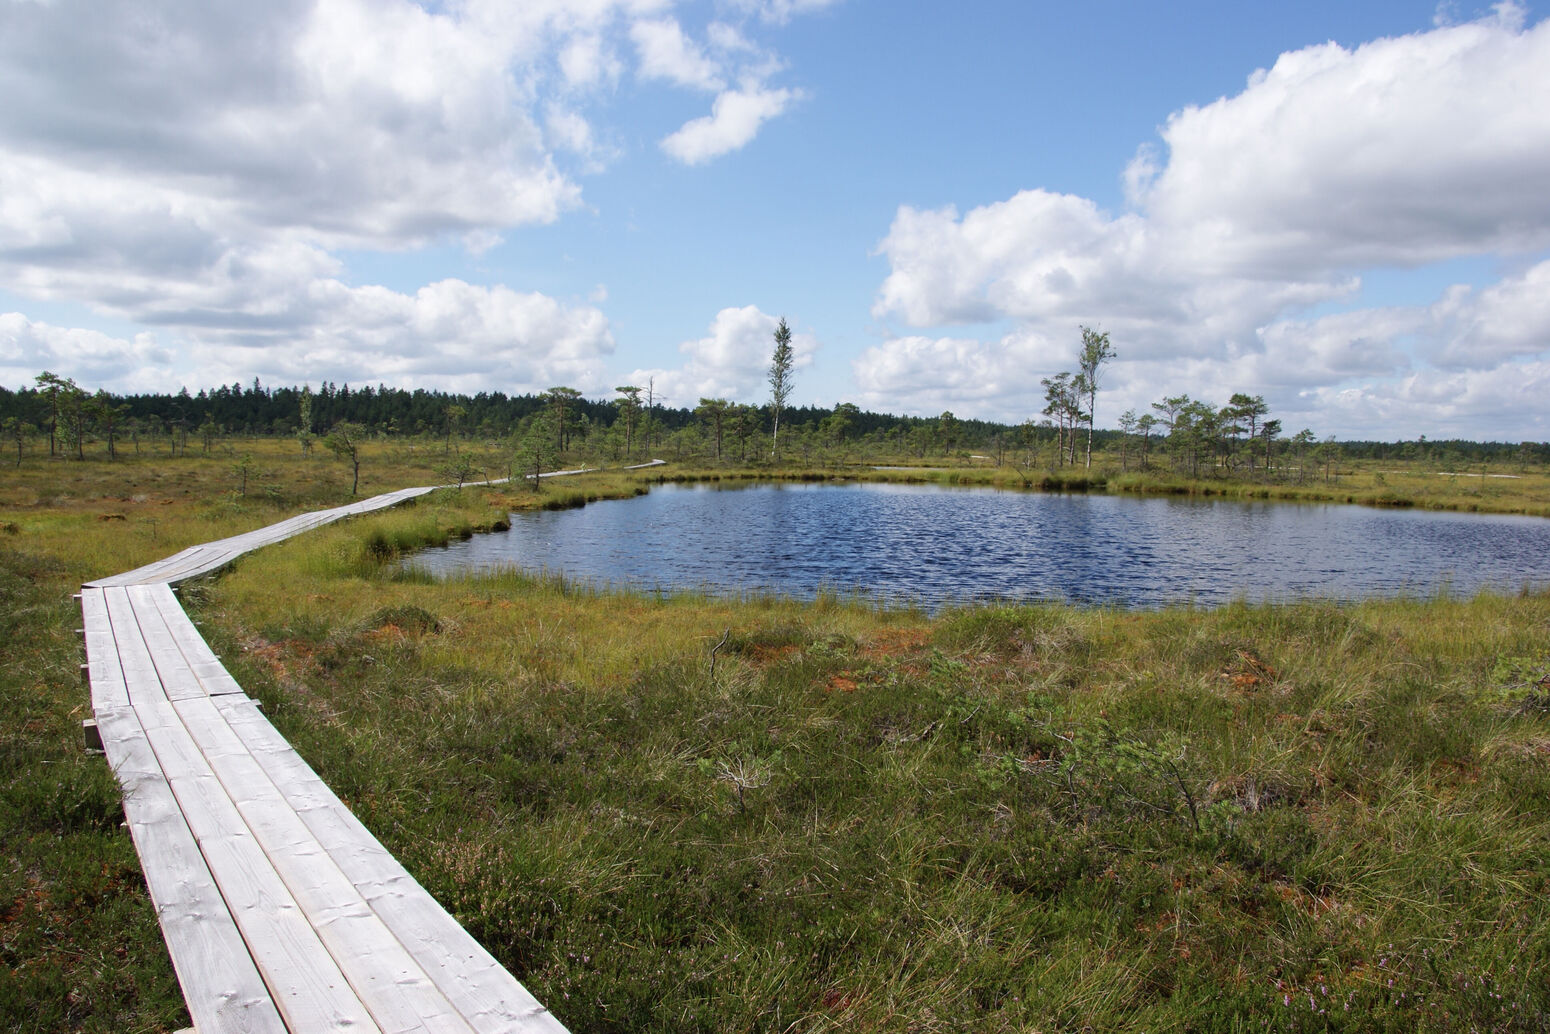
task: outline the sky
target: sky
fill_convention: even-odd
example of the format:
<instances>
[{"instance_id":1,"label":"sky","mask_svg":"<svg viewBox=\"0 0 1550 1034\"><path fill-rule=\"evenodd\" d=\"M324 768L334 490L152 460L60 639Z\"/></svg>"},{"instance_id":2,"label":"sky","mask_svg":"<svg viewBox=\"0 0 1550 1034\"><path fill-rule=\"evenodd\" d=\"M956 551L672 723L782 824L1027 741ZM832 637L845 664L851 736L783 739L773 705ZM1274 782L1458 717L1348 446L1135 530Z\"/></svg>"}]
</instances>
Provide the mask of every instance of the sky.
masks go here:
<instances>
[{"instance_id":1,"label":"sky","mask_svg":"<svg viewBox=\"0 0 1550 1034\"><path fill-rule=\"evenodd\" d=\"M1075 367L1083 326L1108 333L1116 358L1101 372L1097 425L1179 393L1221 405L1235 392L1262 396L1285 428L1344 438L1550 440L1550 18L1536 5L1386 0L1257 4L894 0L132 0L0 0L0 386L23 387L45 370L118 393L327 382L519 395L566 384L596 399L648 382L661 402L692 407L704 396L762 404L776 321L788 320L797 357L791 403L1021 422L1044 408L1042 379Z\"/></svg>"}]
</instances>

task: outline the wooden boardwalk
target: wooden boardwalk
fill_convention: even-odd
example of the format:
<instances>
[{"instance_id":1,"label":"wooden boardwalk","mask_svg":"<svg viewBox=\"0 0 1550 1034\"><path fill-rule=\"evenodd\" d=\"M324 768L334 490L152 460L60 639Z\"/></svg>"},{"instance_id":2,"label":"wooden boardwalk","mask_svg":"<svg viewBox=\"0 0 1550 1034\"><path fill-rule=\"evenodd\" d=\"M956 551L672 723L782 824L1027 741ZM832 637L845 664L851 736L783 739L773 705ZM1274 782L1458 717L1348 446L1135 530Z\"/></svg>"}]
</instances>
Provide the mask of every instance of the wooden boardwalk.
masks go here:
<instances>
[{"instance_id":1,"label":"wooden boardwalk","mask_svg":"<svg viewBox=\"0 0 1550 1034\"><path fill-rule=\"evenodd\" d=\"M174 597L172 583L219 569L243 553L342 518L387 507L432 490L416 487L281 522L267 528L184 551L158 563L84 586L81 595L89 683L103 748L124 789L125 812L188 1009L199 1032L429 1031L564 1034L565 1028L410 876L278 733L210 650Z\"/></svg>"},{"instance_id":2,"label":"wooden boardwalk","mask_svg":"<svg viewBox=\"0 0 1550 1034\"><path fill-rule=\"evenodd\" d=\"M435 487L416 487L383 494L333 509L301 514L269 526L236 536L192 547L170 557L128 572L88 583L89 588L165 583L172 584L218 570L243 554L342 519L391 507L433 491Z\"/></svg>"}]
</instances>

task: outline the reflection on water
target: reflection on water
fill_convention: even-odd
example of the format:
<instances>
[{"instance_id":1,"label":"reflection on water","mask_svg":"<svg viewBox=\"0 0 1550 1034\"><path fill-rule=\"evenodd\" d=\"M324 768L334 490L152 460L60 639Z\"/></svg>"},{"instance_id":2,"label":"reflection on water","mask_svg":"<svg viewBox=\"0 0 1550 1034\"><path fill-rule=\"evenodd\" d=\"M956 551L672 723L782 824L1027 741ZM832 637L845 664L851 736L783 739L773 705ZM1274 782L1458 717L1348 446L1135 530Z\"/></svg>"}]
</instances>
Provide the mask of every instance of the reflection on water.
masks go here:
<instances>
[{"instance_id":1,"label":"reflection on water","mask_svg":"<svg viewBox=\"0 0 1550 1034\"><path fill-rule=\"evenodd\" d=\"M579 581L654 589L690 588L729 593L768 590L804 598L826 588L935 607L947 602L989 599L1052 599L1146 607L1186 601L1212 605L1235 599L1335 598L1519 588L1550 584L1550 521L1537 518L1374 509L1365 507L1090 495L1058 495L875 484L763 484L729 489L711 485L656 487L649 495L570 510L512 514L510 532L485 535L418 554L410 563L436 573L505 568L557 571Z\"/></svg>"}]
</instances>

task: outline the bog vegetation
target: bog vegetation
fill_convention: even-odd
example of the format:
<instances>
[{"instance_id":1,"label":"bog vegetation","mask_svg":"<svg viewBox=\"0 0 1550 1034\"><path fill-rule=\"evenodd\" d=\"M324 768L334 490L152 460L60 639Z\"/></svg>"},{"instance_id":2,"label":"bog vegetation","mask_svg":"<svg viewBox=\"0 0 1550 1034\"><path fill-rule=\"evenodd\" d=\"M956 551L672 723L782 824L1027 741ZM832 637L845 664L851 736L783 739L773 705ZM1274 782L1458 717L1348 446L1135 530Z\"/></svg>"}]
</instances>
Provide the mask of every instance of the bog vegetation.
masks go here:
<instances>
[{"instance_id":1,"label":"bog vegetation","mask_svg":"<svg viewBox=\"0 0 1550 1034\"><path fill-rule=\"evenodd\" d=\"M559 466L626 464L654 457L704 467L790 467L832 469L874 464L975 465L1015 471L1024 483L1103 485L1115 475L1151 480L1303 485L1334 482L1339 465L1367 460L1408 464L1433 473L1517 472L1550 464L1550 443L1441 441L1339 442L1306 428L1293 432L1274 416L1262 396L1236 393L1223 405L1178 394L1114 417L1114 430L1096 426L1101 367L1114 356L1106 336L1085 328L1077 371L1046 378L1043 410L1018 426L956 417L951 411L927 418L871 413L845 402L831 408L788 406L792 358L777 339L768 406L704 397L694 406L665 405L650 386L621 385L610 399L587 399L574 388L558 386L540 394L509 397L499 392L454 396L432 391L322 384L319 389L232 384L189 394L120 396L87 389L48 371L18 391L0 387L0 416L4 447L17 466L31 456L142 455L246 455L256 439L291 438L305 456L320 442L350 462L368 442L442 457L430 465L444 473L500 475Z\"/></svg>"},{"instance_id":2,"label":"bog vegetation","mask_svg":"<svg viewBox=\"0 0 1550 1034\"><path fill-rule=\"evenodd\" d=\"M935 618L844 603L595 593L554 579L501 575L436 583L399 567L403 551L498 523L511 508L570 505L649 489L652 478L859 474L798 447L801 424L786 413L781 468L717 465L708 445L688 462L634 473L612 470L542 484L447 489L403 510L320 530L186 589L185 600L228 665L284 733L407 867L573 1030L1543 1030L1550 1021L1550 596L1536 595L1127 612L1049 606L959 610ZM351 495L419 484L596 463L571 411L540 459L464 426L416 437L365 432L352 459L297 440L221 434L171 456L165 440L86 442L54 459L35 438L0 478L0 693L8 720L0 724L0 1025L12 1030L177 1030L186 1022L108 771L80 749L79 720L88 713L71 594L81 582ZM1381 502L1550 513L1550 477L1519 451L1485 461L1337 459L1299 478L1224 460L1238 474L1174 471L1166 445L1138 475L1116 439L1098 437L1092 469L933 455L934 465L867 475L1008 485L1065 476L1110 489L1318 493ZM672 447L648 428L644 406L629 429L635 459Z\"/></svg>"}]
</instances>

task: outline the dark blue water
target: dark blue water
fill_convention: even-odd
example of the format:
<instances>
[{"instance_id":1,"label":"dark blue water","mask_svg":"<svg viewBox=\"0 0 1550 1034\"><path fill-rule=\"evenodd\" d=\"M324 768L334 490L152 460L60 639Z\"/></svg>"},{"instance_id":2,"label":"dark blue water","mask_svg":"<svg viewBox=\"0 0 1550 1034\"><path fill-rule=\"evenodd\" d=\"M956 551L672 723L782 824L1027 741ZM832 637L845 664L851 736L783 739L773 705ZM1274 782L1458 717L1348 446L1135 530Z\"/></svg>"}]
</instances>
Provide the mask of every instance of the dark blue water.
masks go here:
<instances>
[{"instance_id":1,"label":"dark blue water","mask_svg":"<svg viewBox=\"0 0 1550 1034\"><path fill-rule=\"evenodd\" d=\"M742 487L664 486L635 499L595 503L582 509L512 514L512 529L420 553L410 563L435 573L510 569L558 572L581 582L652 589L688 588L732 594L765 591L809 598L824 589L928 606L987 599L1056 600L1147 607L1187 601L1210 605L1245 597L1249 600L1451 594L1550 586L1550 519L1392 510L1347 506L1046 494L875 484L762 484Z\"/></svg>"}]
</instances>

